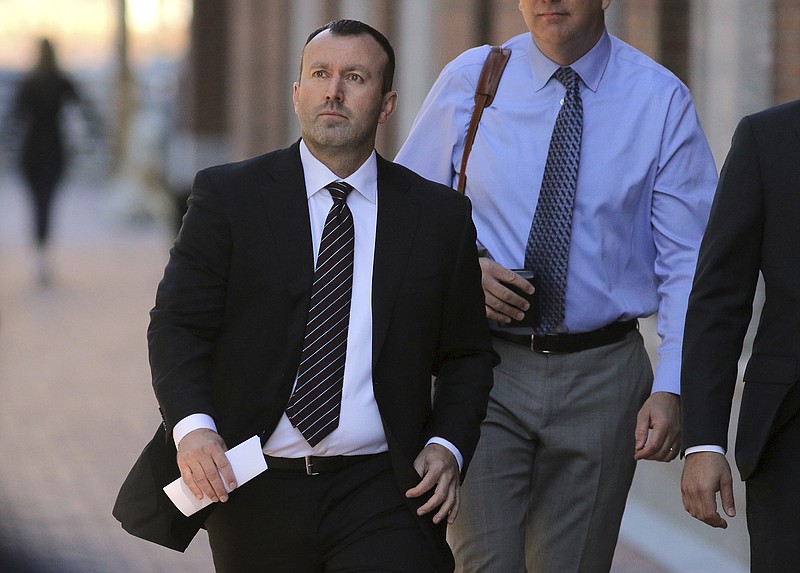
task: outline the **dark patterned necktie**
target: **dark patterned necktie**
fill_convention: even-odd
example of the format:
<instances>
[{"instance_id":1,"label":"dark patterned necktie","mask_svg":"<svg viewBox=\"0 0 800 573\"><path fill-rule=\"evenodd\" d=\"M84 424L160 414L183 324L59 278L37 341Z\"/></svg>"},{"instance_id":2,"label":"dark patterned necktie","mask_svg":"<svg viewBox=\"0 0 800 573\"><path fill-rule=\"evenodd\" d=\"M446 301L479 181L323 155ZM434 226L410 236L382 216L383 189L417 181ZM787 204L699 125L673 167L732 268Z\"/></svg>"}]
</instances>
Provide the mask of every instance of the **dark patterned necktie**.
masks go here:
<instances>
[{"instance_id":1,"label":"dark patterned necktie","mask_svg":"<svg viewBox=\"0 0 800 573\"><path fill-rule=\"evenodd\" d=\"M338 426L340 411L352 290L354 250L354 228L352 214L346 203L347 195L354 188L345 182L338 181L327 185L334 202L326 218L317 259L304 343L296 386L287 406L286 412L290 420L313 448Z\"/></svg>"},{"instance_id":2,"label":"dark patterned necktie","mask_svg":"<svg viewBox=\"0 0 800 573\"><path fill-rule=\"evenodd\" d=\"M553 76L566 87L566 93L552 133L541 189L525 252L525 267L533 270L537 280L537 291L541 321L535 330L537 334L545 334L557 330L564 320L568 260L573 208L581 146L583 111L579 90L577 74L569 67L561 67Z\"/></svg>"}]
</instances>

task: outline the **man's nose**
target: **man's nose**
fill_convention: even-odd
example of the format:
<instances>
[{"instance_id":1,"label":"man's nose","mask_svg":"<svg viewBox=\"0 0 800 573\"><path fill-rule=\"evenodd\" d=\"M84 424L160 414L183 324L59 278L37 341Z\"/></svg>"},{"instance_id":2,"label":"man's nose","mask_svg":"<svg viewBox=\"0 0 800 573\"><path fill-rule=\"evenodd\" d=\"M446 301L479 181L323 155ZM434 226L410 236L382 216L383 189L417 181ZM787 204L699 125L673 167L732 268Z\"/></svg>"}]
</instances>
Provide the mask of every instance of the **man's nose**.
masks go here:
<instances>
[{"instance_id":1,"label":"man's nose","mask_svg":"<svg viewBox=\"0 0 800 573\"><path fill-rule=\"evenodd\" d=\"M330 80L328 84L326 92L326 101L342 101L342 84L341 79L335 77Z\"/></svg>"}]
</instances>

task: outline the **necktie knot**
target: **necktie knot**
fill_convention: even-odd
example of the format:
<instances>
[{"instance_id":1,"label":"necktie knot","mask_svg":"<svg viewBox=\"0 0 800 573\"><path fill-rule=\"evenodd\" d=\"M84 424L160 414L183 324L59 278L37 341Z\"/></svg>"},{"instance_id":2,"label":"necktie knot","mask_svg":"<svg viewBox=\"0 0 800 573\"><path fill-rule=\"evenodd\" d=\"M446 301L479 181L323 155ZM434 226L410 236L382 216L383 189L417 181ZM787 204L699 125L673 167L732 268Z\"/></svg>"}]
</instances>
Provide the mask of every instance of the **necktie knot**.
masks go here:
<instances>
[{"instance_id":1,"label":"necktie knot","mask_svg":"<svg viewBox=\"0 0 800 573\"><path fill-rule=\"evenodd\" d=\"M555 78L566 87L568 93L571 92L577 92L578 86L578 74L570 67L560 67L554 74Z\"/></svg>"},{"instance_id":2,"label":"necktie knot","mask_svg":"<svg viewBox=\"0 0 800 573\"><path fill-rule=\"evenodd\" d=\"M346 202L347 195L354 189L351 185L343 181L334 181L327 185L326 187L329 191L335 203L340 204Z\"/></svg>"}]
</instances>

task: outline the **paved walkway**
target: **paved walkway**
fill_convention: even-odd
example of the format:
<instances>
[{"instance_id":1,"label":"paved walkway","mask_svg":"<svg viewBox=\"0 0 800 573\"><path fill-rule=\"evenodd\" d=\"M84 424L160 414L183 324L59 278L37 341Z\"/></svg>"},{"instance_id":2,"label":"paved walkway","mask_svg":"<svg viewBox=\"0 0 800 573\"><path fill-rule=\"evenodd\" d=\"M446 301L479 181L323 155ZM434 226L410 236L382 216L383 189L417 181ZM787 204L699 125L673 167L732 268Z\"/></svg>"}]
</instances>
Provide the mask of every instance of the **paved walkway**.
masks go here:
<instances>
[{"instance_id":1,"label":"paved walkway","mask_svg":"<svg viewBox=\"0 0 800 573\"><path fill-rule=\"evenodd\" d=\"M123 217L117 196L97 185L68 184L57 206L53 249L54 281L47 289L33 281L32 250L27 242L27 206L15 178L0 177L0 428L0 514L0 541L17 549L15 566L4 565L0 554L0 571L41 571L71 573L212 573L213 567L203 531L183 555L134 538L124 533L110 513L118 486L160 420L150 388L145 342L148 314L171 240L170 233L159 226L137 224ZM613 573L669 573L674 571L626 541L618 548Z\"/></svg>"},{"instance_id":2,"label":"paved walkway","mask_svg":"<svg viewBox=\"0 0 800 573\"><path fill-rule=\"evenodd\" d=\"M34 570L79 573L212 573L210 554L201 533L184 555L135 539L124 532L110 514L117 490L132 463L160 421L149 384L145 339L148 312L163 265L169 240L165 232L125 224L113 210L107 189L67 186L57 206L52 257L54 269L53 285L47 288L38 287L32 277L32 249L27 245L27 208L14 181L2 180L0 187L0 384L0 459L4 460L0 481L1 535L21 549Z\"/></svg>"}]
</instances>

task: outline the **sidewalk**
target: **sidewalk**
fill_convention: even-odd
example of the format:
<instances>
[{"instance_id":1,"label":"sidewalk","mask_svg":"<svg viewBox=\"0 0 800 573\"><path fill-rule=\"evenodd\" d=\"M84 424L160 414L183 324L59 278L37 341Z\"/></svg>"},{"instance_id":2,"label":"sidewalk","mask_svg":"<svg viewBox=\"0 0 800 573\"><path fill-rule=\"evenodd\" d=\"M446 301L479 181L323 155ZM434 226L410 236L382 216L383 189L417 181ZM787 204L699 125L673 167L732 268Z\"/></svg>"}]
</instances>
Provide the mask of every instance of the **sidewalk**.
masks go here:
<instances>
[{"instance_id":1,"label":"sidewalk","mask_svg":"<svg viewBox=\"0 0 800 573\"><path fill-rule=\"evenodd\" d=\"M130 224L114 211L107 189L73 183L65 188L57 207L53 241L54 282L48 289L36 285L32 278L32 250L27 241L27 207L16 179L0 177L0 393L0 459L4 460L0 480L0 543L20 549L22 559L32 570L65 573L213 573L206 535L202 531L183 555L134 538L124 532L110 514L117 489L141 449L160 421L150 387L145 338L148 315L172 238L166 229ZM647 524L633 523L617 551L613 573L684 573L653 558L647 544L634 544L636 537L653 535ZM646 504L634 503L643 520L650 521ZM673 552L680 546L672 539L658 539ZM667 487L677 493L677 482L671 477ZM711 567L697 571L727 571Z\"/></svg>"},{"instance_id":2,"label":"sidewalk","mask_svg":"<svg viewBox=\"0 0 800 573\"><path fill-rule=\"evenodd\" d=\"M0 180L0 392L0 459L4 461L0 479L0 537L21 550L34 570L81 573L213 573L209 551L202 532L183 555L131 537L122 530L110 513L118 488L139 452L160 422L149 380L145 342L147 317L166 256L169 239L164 232L126 226L110 212L107 190L68 185L57 206L53 243L54 281L50 288L37 287L32 279L31 249L27 242L27 207L14 181Z\"/></svg>"}]
</instances>

